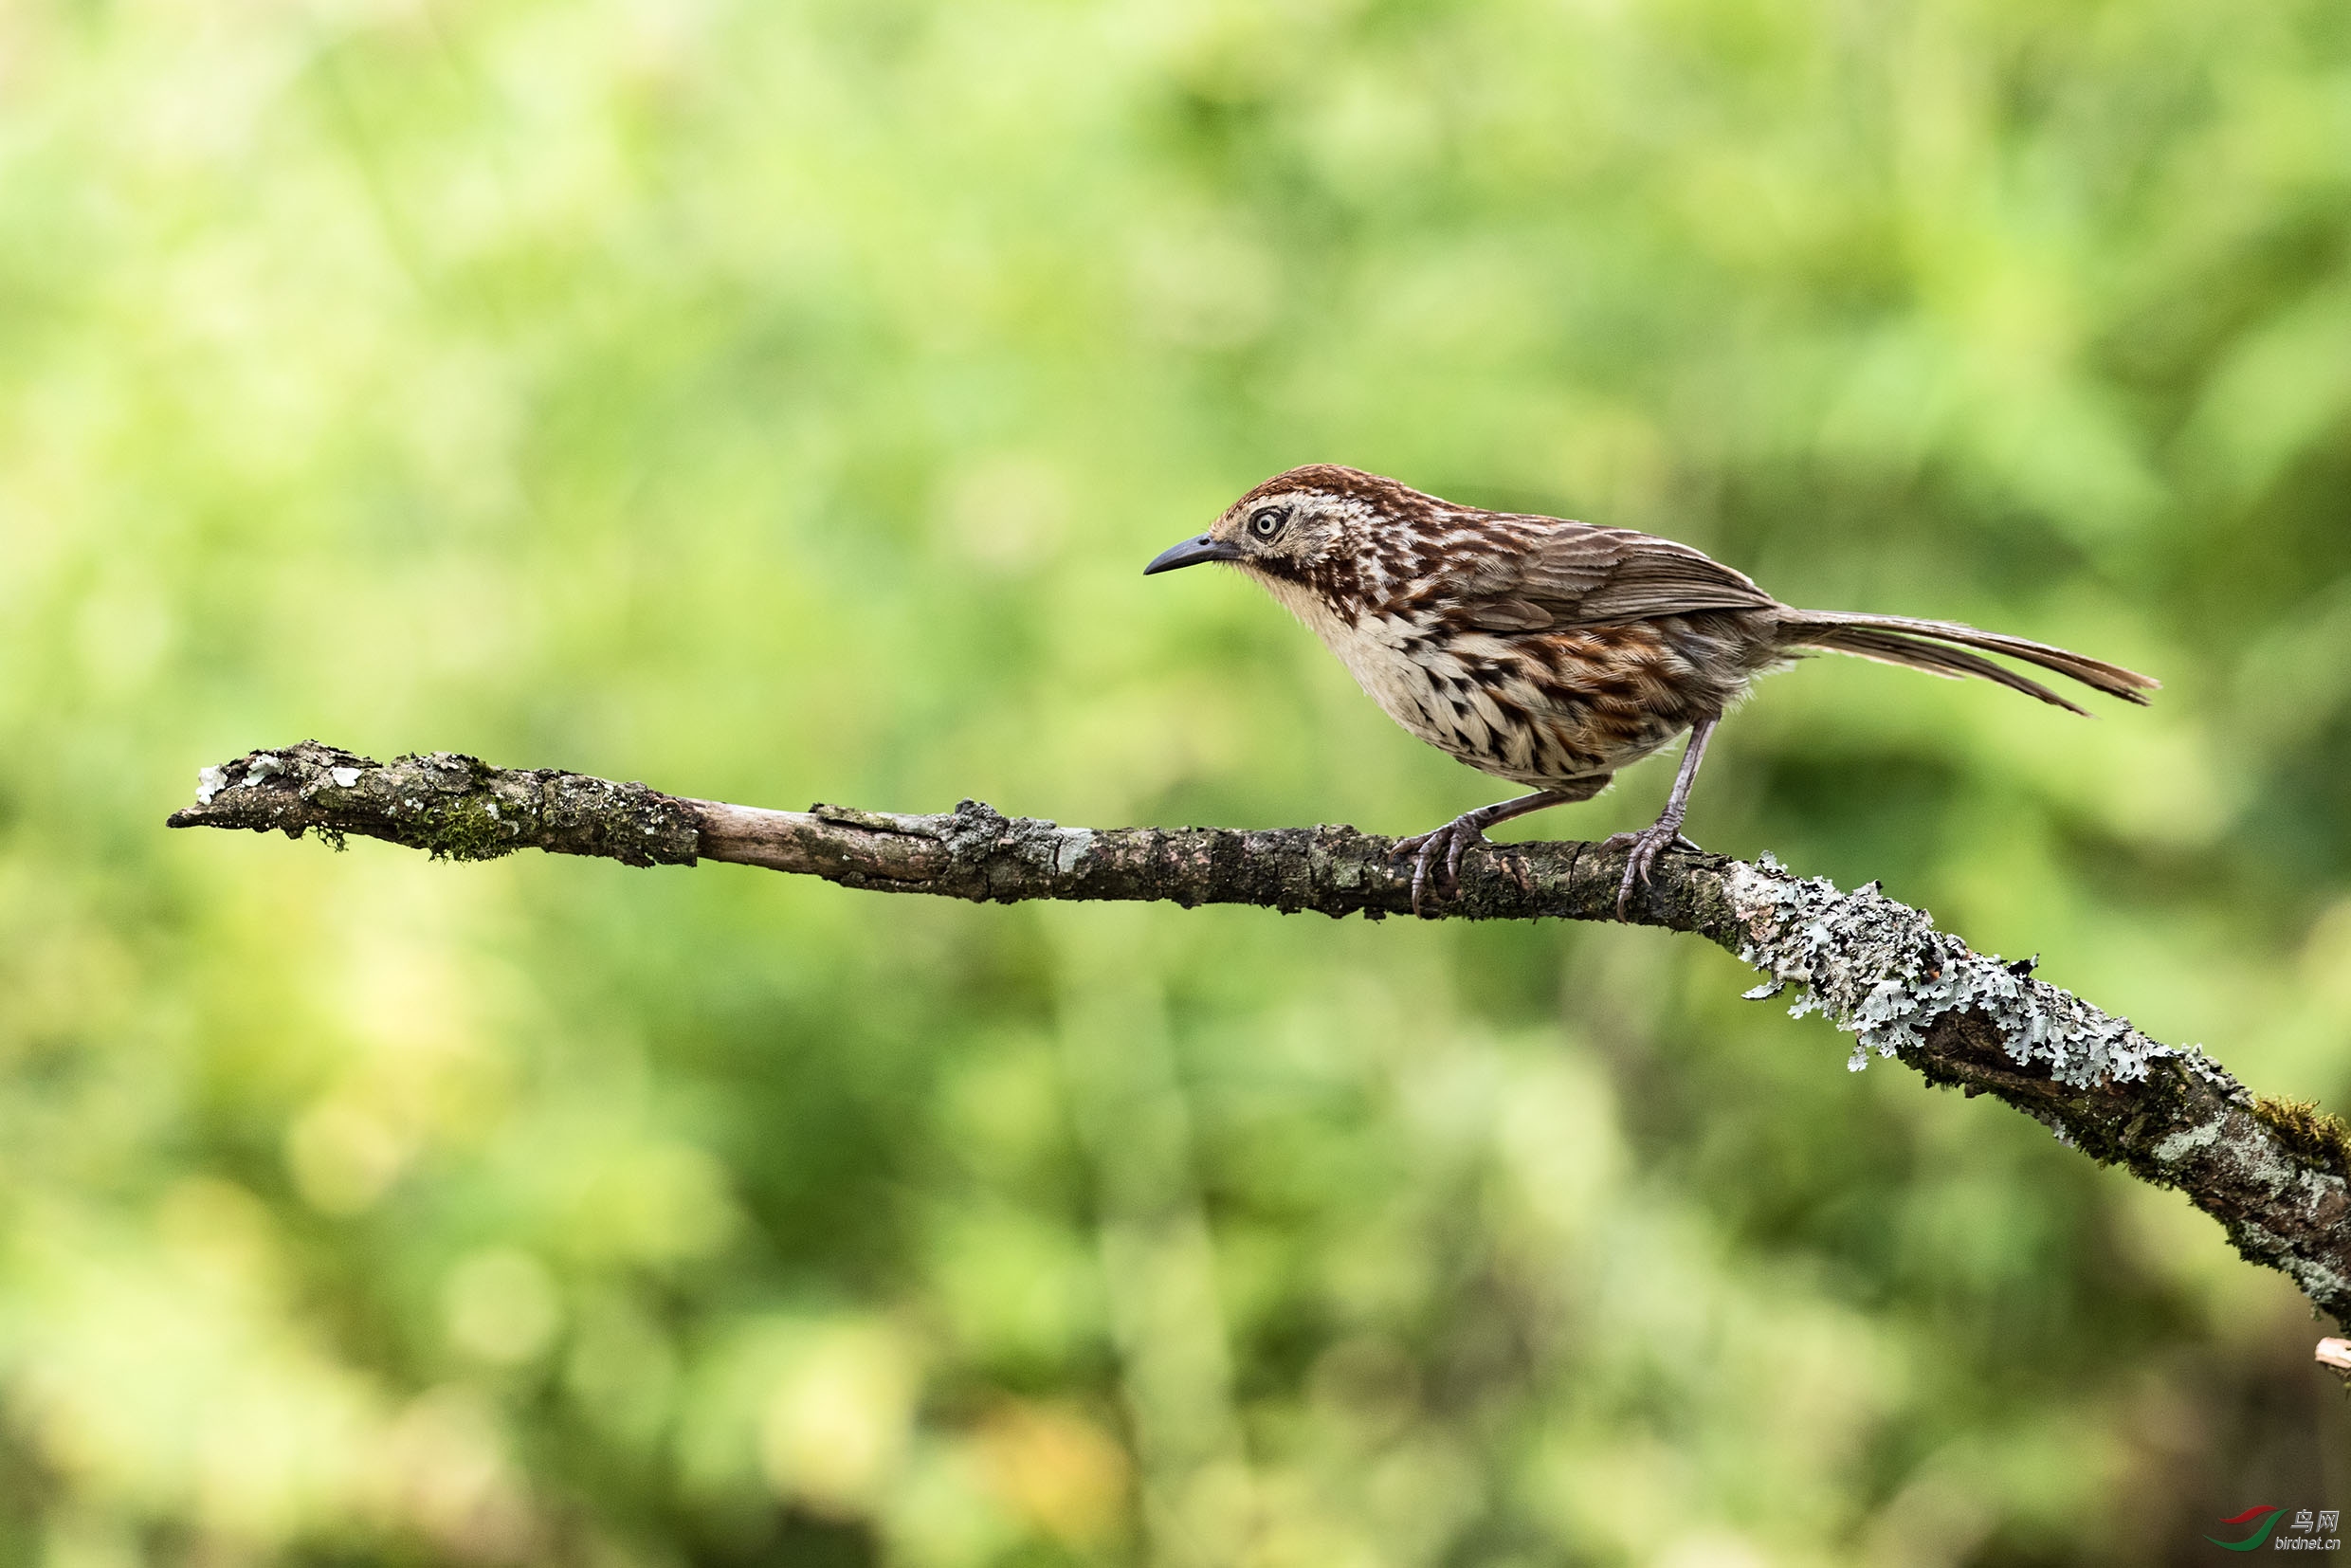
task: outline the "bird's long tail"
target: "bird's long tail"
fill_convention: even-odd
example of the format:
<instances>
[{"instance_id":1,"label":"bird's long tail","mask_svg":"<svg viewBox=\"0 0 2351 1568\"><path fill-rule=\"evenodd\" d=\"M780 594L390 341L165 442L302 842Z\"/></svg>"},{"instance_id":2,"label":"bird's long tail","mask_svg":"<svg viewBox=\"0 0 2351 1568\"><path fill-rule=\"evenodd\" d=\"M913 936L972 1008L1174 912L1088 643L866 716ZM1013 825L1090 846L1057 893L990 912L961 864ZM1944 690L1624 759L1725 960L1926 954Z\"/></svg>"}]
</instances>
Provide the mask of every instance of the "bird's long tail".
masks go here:
<instances>
[{"instance_id":1,"label":"bird's long tail","mask_svg":"<svg viewBox=\"0 0 2351 1568\"><path fill-rule=\"evenodd\" d=\"M1919 669L1949 678L1979 677L2080 714L2087 711L2049 687L1972 650L2000 654L2052 671L2114 697L2144 706L2147 691L2160 687L2160 682L2123 667L2040 643L1984 631L1961 624L1877 615L1801 611L1784 611L1778 635L1782 646L1831 650Z\"/></svg>"}]
</instances>

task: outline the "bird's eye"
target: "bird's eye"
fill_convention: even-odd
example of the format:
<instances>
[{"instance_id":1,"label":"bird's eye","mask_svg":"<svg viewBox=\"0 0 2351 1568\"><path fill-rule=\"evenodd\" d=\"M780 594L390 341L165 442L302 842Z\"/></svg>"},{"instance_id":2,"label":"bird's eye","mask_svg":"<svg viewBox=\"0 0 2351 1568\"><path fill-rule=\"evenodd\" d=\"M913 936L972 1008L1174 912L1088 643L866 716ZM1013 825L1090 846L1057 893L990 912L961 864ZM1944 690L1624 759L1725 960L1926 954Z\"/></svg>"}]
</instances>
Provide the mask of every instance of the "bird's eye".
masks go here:
<instances>
[{"instance_id":1,"label":"bird's eye","mask_svg":"<svg viewBox=\"0 0 2351 1568\"><path fill-rule=\"evenodd\" d=\"M1254 512L1248 520L1248 527L1255 538L1262 541L1270 541L1280 534L1286 520L1286 511L1278 507L1267 507Z\"/></svg>"}]
</instances>

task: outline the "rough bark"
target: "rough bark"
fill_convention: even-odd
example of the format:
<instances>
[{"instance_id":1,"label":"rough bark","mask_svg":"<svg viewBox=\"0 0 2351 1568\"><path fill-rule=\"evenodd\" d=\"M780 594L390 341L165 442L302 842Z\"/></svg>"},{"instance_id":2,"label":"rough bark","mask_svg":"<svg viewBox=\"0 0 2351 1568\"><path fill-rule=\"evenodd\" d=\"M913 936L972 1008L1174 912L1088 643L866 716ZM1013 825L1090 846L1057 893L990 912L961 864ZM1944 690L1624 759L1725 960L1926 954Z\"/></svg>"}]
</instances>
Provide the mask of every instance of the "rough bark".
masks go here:
<instances>
[{"instance_id":1,"label":"rough bark","mask_svg":"<svg viewBox=\"0 0 2351 1568\"><path fill-rule=\"evenodd\" d=\"M2244 1258L2284 1271L2320 1308L2351 1324L2351 1144L2341 1122L2305 1105L2256 1096L2198 1049L2166 1046L2031 974L2031 966L1978 955L1872 884L1850 893L1778 866L1676 849L1663 857L1630 910L1632 921L1704 936L1763 972L1755 998L1799 987L1794 1012L1818 1012L1856 1037L1851 1067L1876 1053L1902 1061L1934 1083L2002 1099L2091 1158L2179 1191L2218 1221ZM309 740L203 770L197 801L168 824L380 838L454 860L489 859L526 848L652 866L716 860L820 877L851 887L996 902L1046 899L1237 903L1376 919L1410 913L1409 866L1392 862L1394 841L1340 825L1267 830L1065 828L965 801L952 813L906 816L820 805L799 813L704 801L556 770L503 770L452 753L403 757L386 765ZM1431 911L1449 919L1613 919L1624 852L1583 843L1519 844L1465 858L1460 894Z\"/></svg>"}]
</instances>

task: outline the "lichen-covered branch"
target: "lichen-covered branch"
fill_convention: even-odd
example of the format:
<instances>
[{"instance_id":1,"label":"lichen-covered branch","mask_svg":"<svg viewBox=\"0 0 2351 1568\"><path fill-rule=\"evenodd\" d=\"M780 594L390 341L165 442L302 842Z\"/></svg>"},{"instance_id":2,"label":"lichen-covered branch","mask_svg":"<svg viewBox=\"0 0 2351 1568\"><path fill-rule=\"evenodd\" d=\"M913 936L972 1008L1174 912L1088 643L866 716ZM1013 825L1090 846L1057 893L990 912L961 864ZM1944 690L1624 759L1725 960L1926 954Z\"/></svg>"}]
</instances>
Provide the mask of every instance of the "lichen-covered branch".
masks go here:
<instances>
[{"instance_id":1,"label":"lichen-covered branch","mask_svg":"<svg viewBox=\"0 0 2351 1568\"><path fill-rule=\"evenodd\" d=\"M2317 1305L2351 1324L2351 1147L2342 1123L2310 1106L2256 1097L2199 1050L2163 1045L2014 964L1978 955L1872 884L1849 894L1777 866L1679 850L1667 854L1631 909L1632 921L1704 936L1764 974L1752 997L1799 988L1795 1012L1819 1012L1856 1037L1852 1067L1876 1054L1900 1060L1935 1083L2000 1098L2089 1156L2181 1192L2221 1224L2243 1257L2286 1272ZM196 804L171 815L170 825L376 837L462 861L532 848L652 866L716 860L807 874L854 887L1001 902L1041 899L1239 903L1375 919L1410 913L1409 867L1392 862L1393 840L1332 826L1265 830L1065 828L965 801L952 813L902 816L819 805L803 813L721 804L555 770L502 770L450 753L377 762L311 741L204 769ZM1512 845L1465 858L1460 893L1431 913L1455 919L1613 919L1624 852L1580 843Z\"/></svg>"}]
</instances>

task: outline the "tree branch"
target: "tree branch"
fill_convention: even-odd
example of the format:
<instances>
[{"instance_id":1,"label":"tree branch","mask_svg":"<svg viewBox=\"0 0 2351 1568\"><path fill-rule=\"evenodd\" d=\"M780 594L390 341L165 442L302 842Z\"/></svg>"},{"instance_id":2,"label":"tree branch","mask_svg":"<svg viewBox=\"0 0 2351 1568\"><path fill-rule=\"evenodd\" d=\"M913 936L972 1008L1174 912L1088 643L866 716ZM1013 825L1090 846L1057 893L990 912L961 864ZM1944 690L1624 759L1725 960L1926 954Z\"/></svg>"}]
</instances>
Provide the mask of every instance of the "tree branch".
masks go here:
<instances>
[{"instance_id":1,"label":"tree branch","mask_svg":"<svg viewBox=\"0 0 2351 1568\"><path fill-rule=\"evenodd\" d=\"M2181 1192L2221 1224L2242 1257L2285 1272L2318 1306L2351 1324L2351 1149L2342 1123L2310 1106L2255 1096L2198 1049L2168 1047L2030 974L2031 966L1980 956L1871 884L1849 894L1777 866L1679 850L1665 855L1632 908L1633 921L1704 936L1764 974L1752 998L1801 988L1795 1013L1816 1012L1857 1037L1850 1065L1858 1070L1873 1053L1899 1059L1936 1084L1998 1097L2094 1158ZM1377 919L1410 912L1408 869L1392 863L1393 840L1340 826L1263 830L1063 828L967 801L946 815L898 815L823 806L797 813L703 801L556 770L501 770L452 753L403 757L386 765L309 740L204 770L197 800L168 824L386 839L452 860L488 859L528 848L649 866L717 860L821 877L851 887L1001 902L1039 899L1234 903ZM1466 857L1460 893L1433 913L1455 919L1613 919L1624 852L1581 843L1515 845Z\"/></svg>"}]
</instances>

